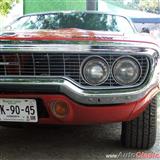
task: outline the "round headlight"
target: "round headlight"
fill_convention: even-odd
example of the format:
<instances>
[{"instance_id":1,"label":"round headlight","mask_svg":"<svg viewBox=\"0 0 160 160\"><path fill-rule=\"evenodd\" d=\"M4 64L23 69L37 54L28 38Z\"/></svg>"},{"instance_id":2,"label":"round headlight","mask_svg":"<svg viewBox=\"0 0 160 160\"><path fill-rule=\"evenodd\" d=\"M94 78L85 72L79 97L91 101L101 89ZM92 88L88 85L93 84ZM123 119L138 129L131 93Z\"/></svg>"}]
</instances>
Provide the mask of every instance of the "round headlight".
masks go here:
<instances>
[{"instance_id":1,"label":"round headlight","mask_svg":"<svg viewBox=\"0 0 160 160\"><path fill-rule=\"evenodd\" d=\"M113 76L116 82L121 85L130 85L135 83L139 80L141 73L141 68L139 62L134 58L129 56L127 57L121 57L115 61L114 65L113 63L112 72Z\"/></svg>"},{"instance_id":2,"label":"round headlight","mask_svg":"<svg viewBox=\"0 0 160 160\"><path fill-rule=\"evenodd\" d=\"M107 62L101 57L95 56L91 56L93 57L88 57L88 58L84 60L81 66L81 75L85 82L91 85L99 85L105 82L107 79L109 75L109 67Z\"/></svg>"}]
</instances>

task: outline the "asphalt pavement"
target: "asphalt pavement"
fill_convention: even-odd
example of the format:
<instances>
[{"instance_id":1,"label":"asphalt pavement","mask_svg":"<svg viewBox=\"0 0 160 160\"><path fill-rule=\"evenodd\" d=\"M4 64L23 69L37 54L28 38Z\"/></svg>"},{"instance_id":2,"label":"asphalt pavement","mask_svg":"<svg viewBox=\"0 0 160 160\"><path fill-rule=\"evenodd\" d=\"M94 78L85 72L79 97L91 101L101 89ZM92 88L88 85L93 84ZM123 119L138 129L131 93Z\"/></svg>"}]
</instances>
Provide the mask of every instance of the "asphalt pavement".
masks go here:
<instances>
[{"instance_id":1,"label":"asphalt pavement","mask_svg":"<svg viewBox=\"0 0 160 160\"><path fill-rule=\"evenodd\" d=\"M105 125L83 126L66 126L38 127L16 128L12 128L0 127L0 160L97 160L118 159L114 157L109 156L120 155L127 153L127 158L124 159L135 159L134 155L138 152L145 152L149 153L160 154L160 106L158 109L158 121L157 140L155 146L151 149L147 151L142 151L127 149L123 148L120 143L121 126L120 123L117 123ZM123 158L118 157L122 160Z\"/></svg>"}]
</instances>

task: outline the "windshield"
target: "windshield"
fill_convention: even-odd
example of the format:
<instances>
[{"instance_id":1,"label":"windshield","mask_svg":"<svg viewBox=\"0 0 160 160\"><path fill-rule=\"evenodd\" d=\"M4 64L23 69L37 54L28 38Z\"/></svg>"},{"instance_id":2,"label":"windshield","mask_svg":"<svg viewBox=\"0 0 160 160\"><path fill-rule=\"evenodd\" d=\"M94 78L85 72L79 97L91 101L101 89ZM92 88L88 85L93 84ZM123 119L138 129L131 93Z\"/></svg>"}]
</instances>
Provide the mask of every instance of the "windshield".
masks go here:
<instances>
[{"instance_id":1,"label":"windshield","mask_svg":"<svg viewBox=\"0 0 160 160\"><path fill-rule=\"evenodd\" d=\"M57 29L72 28L76 28L88 30L108 31L121 32L126 33L133 33L134 31L128 20L126 18L119 16L106 14L92 13L52 13L50 14L42 14L25 16L20 18L5 29L9 30L33 30L50 29L52 30Z\"/></svg>"}]
</instances>

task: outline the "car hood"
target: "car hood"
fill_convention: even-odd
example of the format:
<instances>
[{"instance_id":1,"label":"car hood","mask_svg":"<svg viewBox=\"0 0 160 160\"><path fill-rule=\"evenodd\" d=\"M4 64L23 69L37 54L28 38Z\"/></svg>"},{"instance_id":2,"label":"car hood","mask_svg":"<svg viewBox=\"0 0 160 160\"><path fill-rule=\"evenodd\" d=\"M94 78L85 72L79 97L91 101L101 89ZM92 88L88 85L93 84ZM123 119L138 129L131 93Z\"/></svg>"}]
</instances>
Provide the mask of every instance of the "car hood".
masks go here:
<instances>
[{"instance_id":1,"label":"car hood","mask_svg":"<svg viewBox=\"0 0 160 160\"><path fill-rule=\"evenodd\" d=\"M35 30L15 31L7 31L0 34L0 41L6 40L27 41L54 41L58 40L80 41L98 41L107 42L111 41L128 42L147 43L157 44L156 41L147 34L140 34L136 33L130 34L126 34L118 32L99 31L81 30L83 29L69 28L71 29L67 29L47 30Z\"/></svg>"}]
</instances>

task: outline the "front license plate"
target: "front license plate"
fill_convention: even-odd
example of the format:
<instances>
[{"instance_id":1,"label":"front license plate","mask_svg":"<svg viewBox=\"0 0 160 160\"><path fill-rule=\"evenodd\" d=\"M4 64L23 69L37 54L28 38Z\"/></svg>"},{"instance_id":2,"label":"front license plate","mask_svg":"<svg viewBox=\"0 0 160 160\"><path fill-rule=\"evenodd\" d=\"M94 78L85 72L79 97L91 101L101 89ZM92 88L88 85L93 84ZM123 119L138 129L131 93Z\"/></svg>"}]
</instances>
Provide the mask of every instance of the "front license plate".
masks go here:
<instances>
[{"instance_id":1,"label":"front license plate","mask_svg":"<svg viewBox=\"0 0 160 160\"><path fill-rule=\"evenodd\" d=\"M37 104L35 99L0 99L0 121L11 122L38 122L37 109Z\"/></svg>"}]
</instances>

